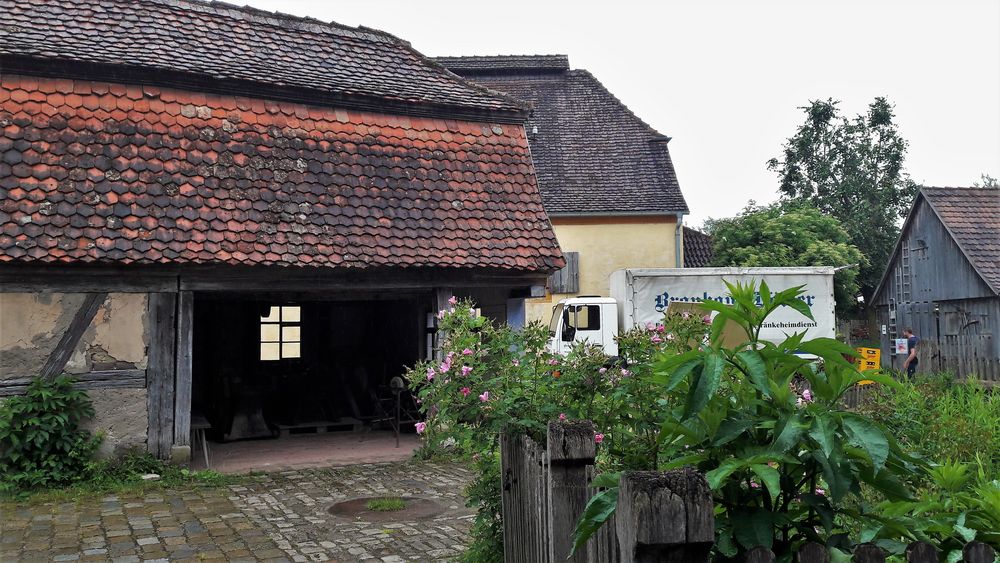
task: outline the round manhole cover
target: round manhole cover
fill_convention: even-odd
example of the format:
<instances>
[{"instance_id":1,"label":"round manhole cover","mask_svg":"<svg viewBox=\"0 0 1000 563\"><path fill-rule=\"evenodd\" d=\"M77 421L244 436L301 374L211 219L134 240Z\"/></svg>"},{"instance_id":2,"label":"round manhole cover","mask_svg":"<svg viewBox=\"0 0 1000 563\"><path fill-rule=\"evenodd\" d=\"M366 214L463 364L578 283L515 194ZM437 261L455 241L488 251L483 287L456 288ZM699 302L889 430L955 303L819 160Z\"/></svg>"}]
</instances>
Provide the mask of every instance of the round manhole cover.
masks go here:
<instances>
[{"instance_id":1,"label":"round manhole cover","mask_svg":"<svg viewBox=\"0 0 1000 563\"><path fill-rule=\"evenodd\" d=\"M389 511L375 511L368 508L369 501L385 497L365 497L339 502L327 509L331 515L354 519L359 519L371 522L406 521L422 520L432 518L445 512L446 508L433 500L415 497L399 497L405 504L404 509Z\"/></svg>"}]
</instances>

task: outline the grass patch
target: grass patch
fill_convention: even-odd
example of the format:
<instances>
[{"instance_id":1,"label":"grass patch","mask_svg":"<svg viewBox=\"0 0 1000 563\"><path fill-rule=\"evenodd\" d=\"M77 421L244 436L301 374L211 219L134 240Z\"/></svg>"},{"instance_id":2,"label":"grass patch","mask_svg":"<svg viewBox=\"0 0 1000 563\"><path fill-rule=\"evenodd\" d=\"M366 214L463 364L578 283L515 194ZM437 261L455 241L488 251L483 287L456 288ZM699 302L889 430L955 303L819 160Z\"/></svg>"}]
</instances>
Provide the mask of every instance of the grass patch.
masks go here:
<instances>
[{"instance_id":1,"label":"grass patch","mask_svg":"<svg viewBox=\"0 0 1000 563\"><path fill-rule=\"evenodd\" d=\"M186 486L216 487L243 482L254 477L245 475L225 475L211 470L193 471L163 462L147 453L135 450L118 458L91 462L79 480L65 486L17 490L0 494L0 501L19 501L48 502L73 501L100 495L126 493L143 493L171 487ZM155 474L160 476L158 480L143 480L142 475Z\"/></svg>"},{"instance_id":2,"label":"grass patch","mask_svg":"<svg viewBox=\"0 0 1000 563\"><path fill-rule=\"evenodd\" d=\"M399 497L383 497L369 500L366 504L366 508L371 511L380 512L389 512L403 510L406 506L405 501Z\"/></svg>"}]
</instances>

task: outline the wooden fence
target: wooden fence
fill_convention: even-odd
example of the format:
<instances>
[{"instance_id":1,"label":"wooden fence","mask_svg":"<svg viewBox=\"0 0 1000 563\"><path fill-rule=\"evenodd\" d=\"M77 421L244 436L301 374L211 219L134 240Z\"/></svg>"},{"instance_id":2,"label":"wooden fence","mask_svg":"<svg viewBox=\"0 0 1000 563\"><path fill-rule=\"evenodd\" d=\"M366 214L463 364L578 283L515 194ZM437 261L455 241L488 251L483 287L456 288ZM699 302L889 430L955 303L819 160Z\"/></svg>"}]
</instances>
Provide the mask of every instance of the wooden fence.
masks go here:
<instances>
[{"instance_id":1,"label":"wooden fence","mask_svg":"<svg viewBox=\"0 0 1000 563\"><path fill-rule=\"evenodd\" d=\"M625 472L621 477L617 513L587 542L586 546L571 557L572 535L588 501L597 491L592 486L596 450L594 424L584 421L549 423L545 447L526 436L504 433L501 437L502 493L505 563L644 563L661 562L708 563L714 540L714 503L704 476L689 468L667 472ZM918 541L906 549L906 561L910 563L938 563L942 554L932 545ZM993 563L996 556L994 549L980 541L965 545L962 562L971 563ZM820 544L808 543L801 547L795 558L798 563L829 563L830 558L826 548ZM855 549L852 560L857 563L885 563L887 553L874 544L862 544ZM768 549L758 548L745 555L744 563L767 563L775 561L775 555Z\"/></svg>"}]
</instances>

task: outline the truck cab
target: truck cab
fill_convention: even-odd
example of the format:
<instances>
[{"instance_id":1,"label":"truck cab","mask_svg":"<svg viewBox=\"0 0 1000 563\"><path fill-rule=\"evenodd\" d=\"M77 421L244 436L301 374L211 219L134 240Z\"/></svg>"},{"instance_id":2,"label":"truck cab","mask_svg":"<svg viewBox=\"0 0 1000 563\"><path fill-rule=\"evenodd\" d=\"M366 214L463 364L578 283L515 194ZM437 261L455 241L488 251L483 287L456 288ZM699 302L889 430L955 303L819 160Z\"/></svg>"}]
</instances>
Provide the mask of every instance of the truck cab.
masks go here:
<instances>
[{"instance_id":1,"label":"truck cab","mask_svg":"<svg viewBox=\"0 0 1000 563\"><path fill-rule=\"evenodd\" d=\"M554 306L549 326L549 348L551 352L565 356L575 343L586 343L602 347L608 356L618 356L618 347L615 338L618 333L618 304L614 298L591 296L581 296L561 300Z\"/></svg>"}]
</instances>

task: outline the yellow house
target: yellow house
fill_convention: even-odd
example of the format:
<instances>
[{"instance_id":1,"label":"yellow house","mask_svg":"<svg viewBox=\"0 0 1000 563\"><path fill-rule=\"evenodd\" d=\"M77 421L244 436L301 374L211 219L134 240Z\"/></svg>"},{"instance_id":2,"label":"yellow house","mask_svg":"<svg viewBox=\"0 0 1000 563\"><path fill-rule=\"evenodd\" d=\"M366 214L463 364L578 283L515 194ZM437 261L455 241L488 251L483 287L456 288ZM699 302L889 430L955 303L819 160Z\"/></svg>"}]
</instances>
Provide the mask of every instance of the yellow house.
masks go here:
<instances>
[{"instance_id":1,"label":"yellow house","mask_svg":"<svg viewBox=\"0 0 1000 563\"><path fill-rule=\"evenodd\" d=\"M439 57L436 61L465 78L534 104L526 128L543 202L567 261L567 267L551 276L545 297L526 301L526 319L547 321L554 301L576 295L609 296L609 274L620 268L684 267L682 222L689 210L679 187L667 146L670 138L659 133L634 114L586 70L571 69L566 55L499 56Z\"/></svg>"}]
</instances>

